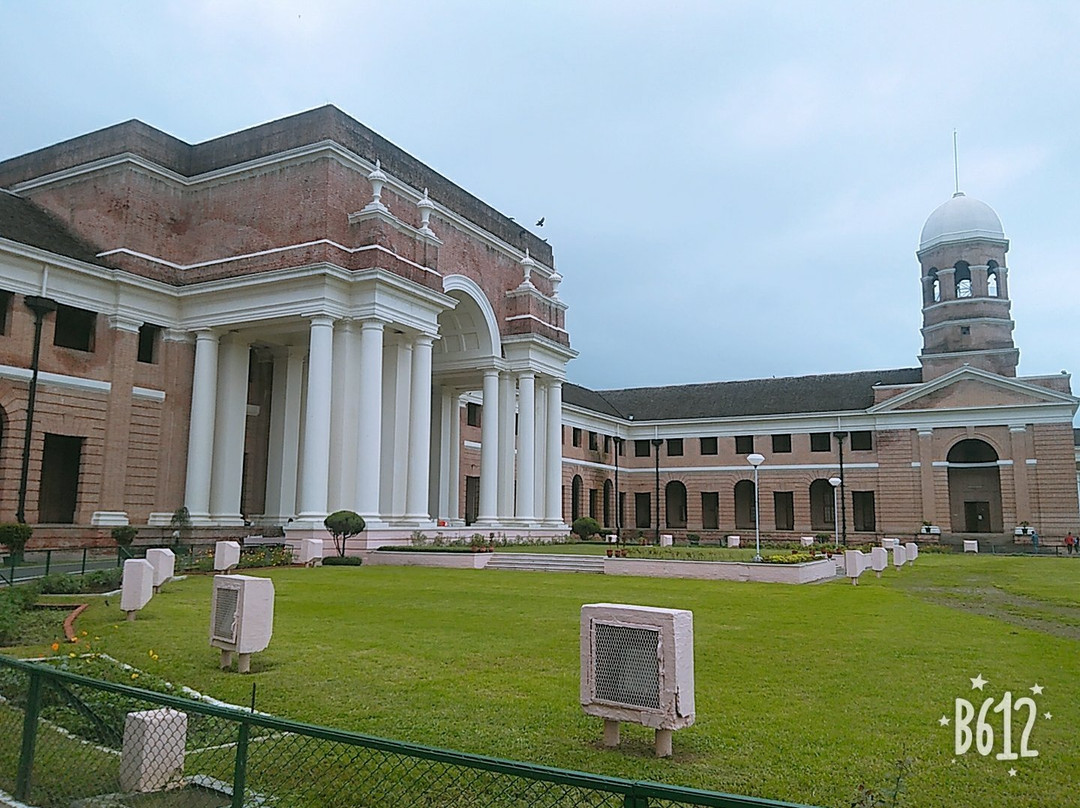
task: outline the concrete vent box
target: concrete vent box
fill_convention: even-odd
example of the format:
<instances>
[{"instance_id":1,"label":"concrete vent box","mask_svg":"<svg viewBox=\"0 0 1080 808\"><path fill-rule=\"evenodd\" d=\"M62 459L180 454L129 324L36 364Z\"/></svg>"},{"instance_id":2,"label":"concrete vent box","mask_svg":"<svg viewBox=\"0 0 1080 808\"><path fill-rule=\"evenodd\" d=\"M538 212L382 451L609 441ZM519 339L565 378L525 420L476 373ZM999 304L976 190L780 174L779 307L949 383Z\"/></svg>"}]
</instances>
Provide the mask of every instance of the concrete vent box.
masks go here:
<instances>
[{"instance_id":1,"label":"concrete vent box","mask_svg":"<svg viewBox=\"0 0 1080 808\"><path fill-rule=\"evenodd\" d=\"M215 545L214 567L216 571L226 571L238 565L240 557L241 548L238 542L232 541L218 541Z\"/></svg>"},{"instance_id":2,"label":"concrete vent box","mask_svg":"<svg viewBox=\"0 0 1080 808\"><path fill-rule=\"evenodd\" d=\"M671 753L671 731L692 725L695 719L693 649L693 616L691 611L628 605L600 603L584 605L581 610L580 635L580 701L585 713L605 719L604 742L610 747L619 743L619 722L637 723L656 730L656 754L668 757Z\"/></svg>"},{"instance_id":3,"label":"concrete vent box","mask_svg":"<svg viewBox=\"0 0 1080 808\"><path fill-rule=\"evenodd\" d=\"M250 654L262 651L268 646L272 633L274 598L273 582L269 579L242 575L215 575L211 611L210 643L221 650L221 667L226 668L231 666L233 652L239 655L238 669L242 674L250 670Z\"/></svg>"},{"instance_id":4,"label":"concrete vent box","mask_svg":"<svg viewBox=\"0 0 1080 808\"><path fill-rule=\"evenodd\" d=\"M154 591L154 568L152 564L144 559L129 559L124 562L121 593L121 608L126 614L128 620L134 620L136 612L144 607L152 598Z\"/></svg>"},{"instance_id":5,"label":"concrete vent box","mask_svg":"<svg viewBox=\"0 0 1080 808\"><path fill-rule=\"evenodd\" d=\"M161 548L151 548L146 551L146 559L154 567L154 577L153 584L155 593L159 591L160 587L174 576L175 568L175 556L172 550Z\"/></svg>"}]
</instances>

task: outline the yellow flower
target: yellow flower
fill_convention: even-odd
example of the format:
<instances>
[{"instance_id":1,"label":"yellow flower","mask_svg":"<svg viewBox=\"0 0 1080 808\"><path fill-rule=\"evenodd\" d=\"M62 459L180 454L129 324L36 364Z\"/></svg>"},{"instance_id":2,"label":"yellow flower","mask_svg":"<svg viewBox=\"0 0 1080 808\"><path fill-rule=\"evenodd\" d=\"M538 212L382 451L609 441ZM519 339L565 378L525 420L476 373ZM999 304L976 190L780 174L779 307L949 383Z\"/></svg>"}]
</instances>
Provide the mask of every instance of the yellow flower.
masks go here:
<instances>
[{"instance_id":1,"label":"yellow flower","mask_svg":"<svg viewBox=\"0 0 1080 808\"><path fill-rule=\"evenodd\" d=\"M85 630L84 630L80 632L82 636L87 636L88 632Z\"/></svg>"},{"instance_id":2,"label":"yellow flower","mask_svg":"<svg viewBox=\"0 0 1080 808\"><path fill-rule=\"evenodd\" d=\"M151 649L150 651L149 649L148 656L152 658L156 655L155 654L154 651Z\"/></svg>"},{"instance_id":3,"label":"yellow flower","mask_svg":"<svg viewBox=\"0 0 1080 808\"><path fill-rule=\"evenodd\" d=\"M75 658L76 656L77 655L73 652L70 652L68 656L70 657L68 658Z\"/></svg>"},{"instance_id":4,"label":"yellow flower","mask_svg":"<svg viewBox=\"0 0 1080 808\"><path fill-rule=\"evenodd\" d=\"M59 650L59 646L60 647L58 642L54 642L53 644L52 642L51 648L54 652Z\"/></svg>"},{"instance_id":5,"label":"yellow flower","mask_svg":"<svg viewBox=\"0 0 1080 808\"><path fill-rule=\"evenodd\" d=\"M154 661L160 660L159 659L159 655L155 654L152 657Z\"/></svg>"},{"instance_id":6,"label":"yellow flower","mask_svg":"<svg viewBox=\"0 0 1080 808\"><path fill-rule=\"evenodd\" d=\"M139 673L132 673L131 675L131 679L136 679L139 677Z\"/></svg>"}]
</instances>

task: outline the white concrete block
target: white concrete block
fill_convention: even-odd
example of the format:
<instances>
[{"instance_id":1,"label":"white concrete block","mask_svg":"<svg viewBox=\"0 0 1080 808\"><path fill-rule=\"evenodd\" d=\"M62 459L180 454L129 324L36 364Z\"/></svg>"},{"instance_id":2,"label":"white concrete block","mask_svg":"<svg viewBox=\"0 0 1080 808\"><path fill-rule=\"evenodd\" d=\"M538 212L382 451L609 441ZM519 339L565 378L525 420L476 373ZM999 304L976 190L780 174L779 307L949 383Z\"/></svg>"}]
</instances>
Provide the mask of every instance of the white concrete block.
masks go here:
<instances>
[{"instance_id":1,"label":"white concrete block","mask_svg":"<svg viewBox=\"0 0 1080 808\"><path fill-rule=\"evenodd\" d=\"M264 650L268 645L272 635L274 603L274 587L271 579L242 575L217 575L214 579L211 609L210 644L229 654L235 652L241 656L241 668L246 665L246 655Z\"/></svg>"},{"instance_id":2,"label":"white concrete block","mask_svg":"<svg viewBox=\"0 0 1080 808\"><path fill-rule=\"evenodd\" d=\"M965 553L970 552L979 553L978 540L963 540L963 549Z\"/></svg>"},{"instance_id":3,"label":"white concrete block","mask_svg":"<svg viewBox=\"0 0 1080 808\"><path fill-rule=\"evenodd\" d=\"M672 546L673 542L673 536L669 534L660 534L660 547L668 547Z\"/></svg>"},{"instance_id":4,"label":"white concrete block","mask_svg":"<svg viewBox=\"0 0 1080 808\"><path fill-rule=\"evenodd\" d=\"M320 539L307 538L301 539L297 548L298 563L315 565L321 563L323 556L323 541Z\"/></svg>"},{"instance_id":5,"label":"white concrete block","mask_svg":"<svg viewBox=\"0 0 1080 808\"><path fill-rule=\"evenodd\" d=\"M918 545L914 542L907 542L904 546L906 551L906 555L908 563L913 563L916 559L918 555Z\"/></svg>"},{"instance_id":6,"label":"white concrete block","mask_svg":"<svg viewBox=\"0 0 1080 808\"><path fill-rule=\"evenodd\" d=\"M741 537L737 535L732 535L727 537L727 547L732 548L736 548L740 547L741 541Z\"/></svg>"},{"instance_id":7,"label":"white concrete block","mask_svg":"<svg viewBox=\"0 0 1080 808\"><path fill-rule=\"evenodd\" d=\"M121 789L125 792L143 792L158 791L180 780L183 775L188 717L185 713L172 709L155 709L126 714L119 775Z\"/></svg>"},{"instance_id":8,"label":"white concrete block","mask_svg":"<svg viewBox=\"0 0 1080 808\"><path fill-rule=\"evenodd\" d=\"M154 583L155 591L172 578L175 570L175 556L172 550L163 548L151 548L146 551L146 559L154 567Z\"/></svg>"},{"instance_id":9,"label":"white concrete block","mask_svg":"<svg viewBox=\"0 0 1080 808\"><path fill-rule=\"evenodd\" d=\"M152 564L144 559L129 559L124 562L121 595L121 609L128 614L129 619L134 619L134 613L144 607L152 599L154 588L154 569Z\"/></svg>"},{"instance_id":10,"label":"white concrete block","mask_svg":"<svg viewBox=\"0 0 1080 808\"><path fill-rule=\"evenodd\" d=\"M901 567L907 562L906 551L903 545L897 543L893 550L893 562L895 567L899 569Z\"/></svg>"},{"instance_id":11,"label":"white concrete block","mask_svg":"<svg viewBox=\"0 0 1080 808\"><path fill-rule=\"evenodd\" d=\"M844 553L844 559L845 575L852 580L853 583L857 583L858 578L871 565L871 557L867 554L854 550L846 550Z\"/></svg>"},{"instance_id":12,"label":"white concrete block","mask_svg":"<svg viewBox=\"0 0 1080 808\"><path fill-rule=\"evenodd\" d=\"M612 544L616 544L618 541L618 536L615 534L607 534L606 539L607 543Z\"/></svg>"},{"instance_id":13,"label":"white concrete block","mask_svg":"<svg viewBox=\"0 0 1080 808\"><path fill-rule=\"evenodd\" d=\"M239 543L234 541L218 541L215 546L214 567L216 571L226 571L237 566L239 562L241 549Z\"/></svg>"},{"instance_id":14,"label":"white concrete block","mask_svg":"<svg viewBox=\"0 0 1080 808\"><path fill-rule=\"evenodd\" d=\"M883 547L875 547L871 549L871 567L876 573L879 578L882 572L888 567L888 550Z\"/></svg>"},{"instance_id":15,"label":"white concrete block","mask_svg":"<svg viewBox=\"0 0 1080 808\"><path fill-rule=\"evenodd\" d=\"M892 550L900 543L898 538L881 538L882 547L888 550Z\"/></svg>"},{"instance_id":16,"label":"white concrete block","mask_svg":"<svg viewBox=\"0 0 1080 808\"><path fill-rule=\"evenodd\" d=\"M811 547L814 543L815 540L814 537L804 536L800 538L801 546L806 547Z\"/></svg>"}]
</instances>

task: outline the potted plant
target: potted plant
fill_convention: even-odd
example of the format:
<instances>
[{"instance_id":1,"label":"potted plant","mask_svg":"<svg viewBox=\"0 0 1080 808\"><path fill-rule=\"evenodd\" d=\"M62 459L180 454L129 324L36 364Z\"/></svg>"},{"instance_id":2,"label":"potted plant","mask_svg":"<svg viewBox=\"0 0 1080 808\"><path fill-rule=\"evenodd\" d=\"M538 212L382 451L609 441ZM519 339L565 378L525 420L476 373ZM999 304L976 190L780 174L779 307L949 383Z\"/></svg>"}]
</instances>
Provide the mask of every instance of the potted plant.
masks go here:
<instances>
[{"instance_id":1,"label":"potted plant","mask_svg":"<svg viewBox=\"0 0 1080 808\"><path fill-rule=\"evenodd\" d=\"M136 537L138 532L137 528L131 525L120 525L112 528L111 535L124 557L130 557L130 547Z\"/></svg>"},{"instance_id":2,"label":"potted plant","mask_svg":"<svg viewBox=\"0 0 1080 808\"><path fill-rule=\"evenodd\" d=\"M1022 521L1019 526L1015 528L1014 535L1029 535L1033 532L1028 521Z\"/></svg>"},{"instance_id":3,"label":"potted plant","mask_svg":"<svg viewBox=\"0 0 1080 808\"><path fill-rule=\"evenodd\" d=\"M923 521L920 530L920 534L932 534L939 535L941 531L940 527L934 525L927 521Z\"/></svg>"},{"instance_id":4,"label":"potted plant","mask_svg":"<svg viewBox=\"0 0 1080 808\"><path fill-rule=\"evenodd\" d=\"M606 554L608 558L613 557L614 553L614 548L613 548L609 546L606 549Z\"/></svg>"}]
</instances>

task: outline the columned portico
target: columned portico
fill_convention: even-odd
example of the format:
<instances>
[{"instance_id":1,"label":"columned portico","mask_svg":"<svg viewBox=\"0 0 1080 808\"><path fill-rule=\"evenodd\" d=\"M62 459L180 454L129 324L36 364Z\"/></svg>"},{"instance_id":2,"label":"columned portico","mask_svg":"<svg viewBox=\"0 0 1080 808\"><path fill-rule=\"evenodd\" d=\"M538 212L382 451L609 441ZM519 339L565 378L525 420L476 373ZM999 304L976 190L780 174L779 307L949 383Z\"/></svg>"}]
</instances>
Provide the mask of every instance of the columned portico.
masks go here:
<instances>
[{"instance_id":1,"label":"columned portico","mask_svg":"<svg viewBox=\"0 0 1080 808\"><path fill-rule=\"evenodd\" d=\"M358 445L355 459L356 469L356 498L357 510L371 527L379 518L381 438L382 428L382 373L385 321L372 319L361 322L360 358L359 373L360 378Z\"/></svg>"},{"instance_id":2,"label":"columned portico","mask_svg":"<svg viewBox=\"0 0 1080 808\"><path fill-rule=\"evenodd\" d=\"M518 474L516 512L516 517L523 522L532 522L535 516L534 502L535 424L535 377L533 372L527 371L519 374L518 381L518 390L519 396L517 470Z\"/></svg>"},{"instance_id":3,"label":"columned portico","mask_svg":"<svg viewBox=\"0 0 1080 808\"><path fill-rule=\"evenodd\" d=\"M285 346L275 350L271 399L271 419L268 443L268 467L263 521L270 523L285 523L296 516L296 496L297 492L303 370L305 353L301 347Z\"/></svg>"},{"instance_id":4,"label":"columned portico","mask_svg":"<svg viewBox=\"0 0 1080 808\"><path fill-rule=\"evenodd\" d=\"M196 339L186 477L185 500L191 522L195 525L210 525L210 505L211 479L217 398L219 334L209 329L200 329L195 332Z\"/></svg>"},{"instance_id":5,"label":"columned portico","mask_svg":"<svg viewBox=\"0 0 1080 808\"><path fill-rule=\"evenodd\" d=\"M547 424L547 461L545 470L547 503L545 511L546 523L552 526L564 525L562 509L562 383L557 379L548 384L547 403L548 407Z\"/></svg>"},{"instance_id":6,"label":"columned portico","mask_svg":"<svg viewBox=\"0 0 1080 808\"><path fill-rule=\"evenodd\" d=\"M408 456L408 478L406 500L406 519L424 524L432 520L428 512L431 410L432 376L432 352L433 338L423 333L414 340L412 354Z\"/></svg>"},{"instance_id":7,"label":"columned portico","mask_svg":"<svg viewBox=\"0 0 1080 808\"><path fill-rule=\"evenodd\" d=\"M247 401L250 343L236 332L228 334L221 339L218 367L216 417L216 427L214 436L210 501L210 518L216 525L237 526L245 524L241 512L241 500L245 432L247 416Z\"/></svg>"},{"instance_id":8,"label":"columned portico","mask_svg":"<svg viewBox=\"0 0 1080 808\"><path fill-rule=\"evenodd\" d=\"M497 501L498 497L499 461L499 375L496 369L485 370L483 377L483 400L484 414L481 425L481 465L479 510L477 521L482 524L492 524L497 522Z\"/></svg>"},{"instance_id":9,"label":"columned portico","mask_svg":"<svg viewBox=\"0 0 1080 808\"><path fill-rule=\"evenodd\" d=\"M310 321L310 325L305 418L303 429L303 454L301 460L301 475L298 523L293 527L323 530L322 521L327 514L331 426L331 404L333 361L333 318L325 315L314 315Z\"/></svg>"}]
</instances>

